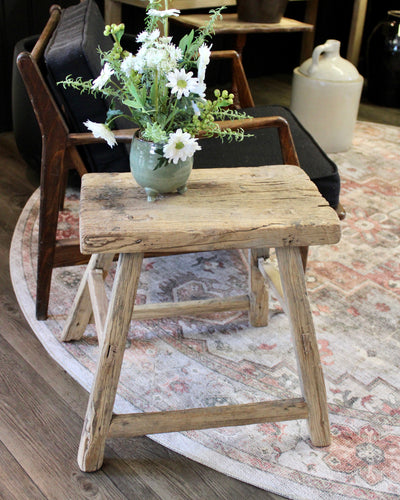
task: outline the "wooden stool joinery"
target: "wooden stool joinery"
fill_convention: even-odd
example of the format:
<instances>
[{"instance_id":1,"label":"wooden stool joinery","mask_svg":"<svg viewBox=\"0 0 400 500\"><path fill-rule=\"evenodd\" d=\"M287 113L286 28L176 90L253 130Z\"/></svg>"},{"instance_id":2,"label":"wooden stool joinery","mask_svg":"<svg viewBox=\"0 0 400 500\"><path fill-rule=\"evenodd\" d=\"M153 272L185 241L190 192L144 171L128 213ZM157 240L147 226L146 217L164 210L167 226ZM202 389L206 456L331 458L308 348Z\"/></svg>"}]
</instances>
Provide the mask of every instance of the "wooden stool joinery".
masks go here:
<instances>
[{"instance_id":1,"label":"wooden stool joinery","mask_svg":"<svg viewBox=\"0 0 400 500\"><path fill-rule=\"evenodd\" d=\"M94 316L100 347L99 358L87 409L78 456L79 467L84 471L94 471L102 467L106 437L138 436L147 434L307 418L312 442L316 447L330 444L330 434L325 387L313 322L305 284L301 247L336 243L340 238L339 219L303 171L294 165L226 169L202 169L193 171L186 195L168 195L152 203L148 203L142 189L138 187L129 173L88 174L83 177L80 215L81 249L84 254L92 254L64 329L63 341L81 338L90 319ZM116 415L113 410L130 320L135 319L157 318L229 310L249 310L249 320L253 326L265 326L268 320L268 303L267 280L273 286L289 316L303 397L285 400L158 412ZM249 248L249 293L243 296L165 304L134 305L143 257L148 252L162 254ZM104 278L115 254L119 256L111 297L108 302L104 287ZM275 248L280 272L274 270L266 258L269 248Z\"/></svg>"}]
</instances>

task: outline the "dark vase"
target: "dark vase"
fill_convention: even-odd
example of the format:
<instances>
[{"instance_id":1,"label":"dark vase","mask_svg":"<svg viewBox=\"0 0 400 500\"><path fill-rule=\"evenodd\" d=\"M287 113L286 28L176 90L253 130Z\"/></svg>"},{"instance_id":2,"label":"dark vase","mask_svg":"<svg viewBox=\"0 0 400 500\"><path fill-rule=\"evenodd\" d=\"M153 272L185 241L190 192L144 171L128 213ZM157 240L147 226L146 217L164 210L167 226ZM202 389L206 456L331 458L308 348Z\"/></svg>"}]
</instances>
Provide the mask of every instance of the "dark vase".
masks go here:
<instances>
[{"instance_id":1,"label":"dark vase","mask_svg":"<svg viewBox=\"0 0 400 500\"><path fill-rule=\"evenodd\" d=\"M238 19L242 21L260 23L279 23L287 7L288 0L237 0L237 5Z\"/></svg>"},{"instance_id":2,"label":"dark vase","mask_svg":"<svg viewBox=\"0 0 400 500\"><path fill-rule=\"evenodd\" d=\"M400 10L392 10L388 12L386 20L379 23L375 28L369 38L367 48L367 94L370 101L377 104L390 107L400 107Z\"/></svg>"}]
</instances>

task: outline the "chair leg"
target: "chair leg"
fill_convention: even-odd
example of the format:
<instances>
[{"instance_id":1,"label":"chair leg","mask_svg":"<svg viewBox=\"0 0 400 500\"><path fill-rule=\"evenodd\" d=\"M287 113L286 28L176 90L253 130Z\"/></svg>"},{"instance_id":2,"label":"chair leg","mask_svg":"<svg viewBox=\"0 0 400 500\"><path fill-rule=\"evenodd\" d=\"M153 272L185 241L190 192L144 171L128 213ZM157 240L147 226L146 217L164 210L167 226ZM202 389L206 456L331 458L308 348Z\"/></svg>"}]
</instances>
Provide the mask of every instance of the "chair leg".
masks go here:
<instances>
[{"instance_id":1,"label":"chair leg","mask_svg":"<svg viewBox=\"0 0 400 500\"><path fill-rule=\"evenodd\" d=\"M87 472L98 470L102 466L104 455L105 443L110 423L122 364L129 324L131 320L143 257L143 254L120 254L117 270L113 287L100 355L89 400L78 453L78 463L81 470Z\"/></svg>"},{"instance_id":2,"label":"chair leg","mask_svg":"<svg viewBox=\"0 0 400 500\"><path fill-rule=\"evenodd\" d=\"M63 157L63 152L58 150L56 151L47 151L46 156L42 160L40 195L39 232L36 302L36 316L38 320L45 320L47 316L51 282L55 253L57 224L60 204L60 195L64 178Z\"/></svg>"},{"instance_id":3,"label":"chair leg","mask_svg":"<svg viewBox=\"0 0 400 500\"><path fill-rule=\"evenodd\" d=\"M250 301L249 320L251 325L255 327L265 326L268 324L269 308L269 294L267 285L264 278L259 269L258 264L258 258L267 258L269 254L269 248L261 248L259 249L249 249L249 291Z\"/></svg>"},{"instance_id":4,"label":"chair leg","mask_svg":"<svg viewBox=\"0 0 400 500\"><path fill-rule=\"evenodd\" d=\"M309 410L308 420L312 444L316 446L328 446L331 440L328 413L326 391L312 316L308 300L300 249L295 247L283 247L276 250L283 288L290 320L294 347L299 370L299 374L303 395Z\"/></svg>"},{"instance_id":5,"label":"chair leg","mask_svg":"<svg viewBox=\"0 0 400 500\"><path fill-rule=\"evenodd\" d=\"M59 211L63 208L68 171L72 166L82 175L87 172L75 148L70 147L62 149L62 142L55 138L52 145L47 145L42 160L40 213L39 220L39 237L36 304L36 316L38 320L45 320L47 316L51 282L56 250L56 235Z\"/></svg>"}]
</instances>

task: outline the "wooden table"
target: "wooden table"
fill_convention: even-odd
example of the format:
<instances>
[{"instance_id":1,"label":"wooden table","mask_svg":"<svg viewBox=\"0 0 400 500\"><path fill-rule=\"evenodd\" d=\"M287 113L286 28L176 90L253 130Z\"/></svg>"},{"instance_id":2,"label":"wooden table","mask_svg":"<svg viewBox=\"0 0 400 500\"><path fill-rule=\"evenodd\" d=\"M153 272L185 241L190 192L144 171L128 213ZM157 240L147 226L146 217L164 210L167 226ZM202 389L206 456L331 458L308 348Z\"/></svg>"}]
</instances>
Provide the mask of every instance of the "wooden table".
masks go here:
<instances>
[{"instance_id":1,"label":"wooden table","mask_svg":"<svg viewBox=\"0 0 400 500\"><path fill-rule=\"evenodd\" d=\"M302 22L296 20L283 17L279 23L255 23L242 21L238 19L237 13L223 13L223 20L217 20L214 29L216 35L221 34L232 34L236 35L236 45L235 49L241 56L247 39L247 35L259 33L277 33L305 31L313 32L313 25ZM199 14L181 15L176 18L172 18L171 21L196 29L206 25L209 18L208 14Z\"/></svg>"},{"instance_id":2,"label":"wooden table","mask_svg":"<svg viewBox=\"0 0 400 500\"><path fill-rule=\"evenodd\" d=\"M88 174L83 177L81 196L80 227L81 252L92 255L65 326L63 337L65 341L81 338L93 312L100 346L100 354L88 405L78 456L79 467L84 471L94 471L102 466L106 438L134 436L157 433L297 419L308 419L311 439L315 446L326 446L331 442L325 388L314 327L305 284L301 248L316 245L336 243L340 238L339 219L300 167L280 166L193 170L186 195L171 194L149 203L142 188L137 186L130 173ZM268 319L268 295L266 279L273 285L290 319L294 349L298 362L303 398L226 406L123 415L112 414L131 315L136 319L157 318L229 310L248 310L252 326L266 326ZM165 304L146 304L133 307L143 258L146 253L156 254L207 251L219 249L249 249L250 270L248 294L236 297ZM117 252L119 259L110 301L106 297L103 279ZM269 248L275 248L281 277L267 260Z\"/></svg>"}]
</instances>

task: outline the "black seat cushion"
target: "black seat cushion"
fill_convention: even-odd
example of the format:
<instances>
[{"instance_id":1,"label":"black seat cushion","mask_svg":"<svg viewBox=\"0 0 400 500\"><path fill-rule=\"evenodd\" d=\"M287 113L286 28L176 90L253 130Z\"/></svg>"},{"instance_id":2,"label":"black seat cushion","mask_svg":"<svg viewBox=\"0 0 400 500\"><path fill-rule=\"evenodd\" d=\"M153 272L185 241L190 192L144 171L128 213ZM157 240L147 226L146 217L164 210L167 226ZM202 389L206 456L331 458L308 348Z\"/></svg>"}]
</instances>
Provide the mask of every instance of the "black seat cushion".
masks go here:
<instances>
[{"instance_id":1,"label":"black seat cushion","mask_svg":"<svg viewBox=\"0 0 400 500\"><path fill-rule=\"evenodd\" d=\"M202 150L195 154L194 168L257 166L272 164L282 164L283 162L277 129L267 128L253 131L254 137L245 139L241 142L222 143L217 139L205 139L201 141ZM282 116L288 121L301 168L306 172L316 185L321 193L332 207L336 208L339 202L340 180L336 164L330 160L308 132L303 127L290 110L282 106L266 105L243 110L254 117L273 116Z\"/></svg>"},{"instance_id":2,"label":"black seat cushion","mask_svg":"<svg viewBox=\"0 0 400 500\"><path fill-rule=\"evenodd\" d=\"M88 94L82 94L76 90L57 85L57 82L64 80L66 76L81 77L84 81L98 77L102 68L98 50L98 46L104 51L111 50L113 45L111 38L103 36L104 28L104 21L96 2L92 0L86 0L78 4L67 8L63 10L59 23L45 51L45 60L48 72L48 80L59 103L63 105L68 123L73 131L85 132L89 131L82 123L89 119L95 122L104 123L108 107L107 102L99 97L95 98ZM126 171L129 159L127 148L123 143L111 149L106 143L87 146L84 149L88 170L95 172L120 171ZM122 128L133 125L116 121L116 127Z\"/></svg>"}]
</instances>

